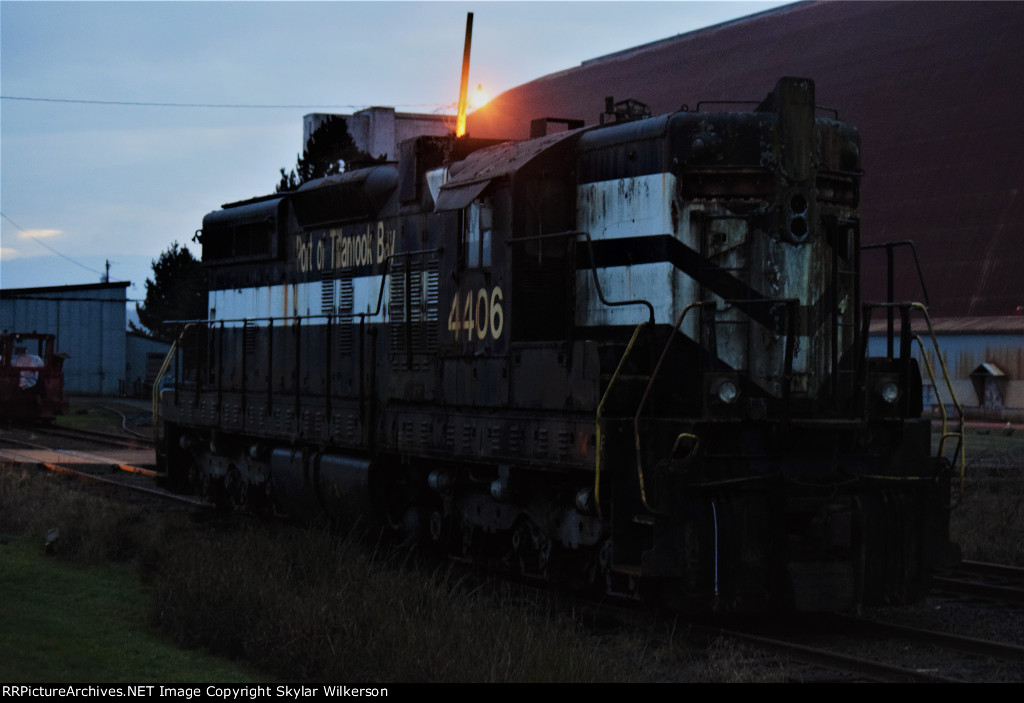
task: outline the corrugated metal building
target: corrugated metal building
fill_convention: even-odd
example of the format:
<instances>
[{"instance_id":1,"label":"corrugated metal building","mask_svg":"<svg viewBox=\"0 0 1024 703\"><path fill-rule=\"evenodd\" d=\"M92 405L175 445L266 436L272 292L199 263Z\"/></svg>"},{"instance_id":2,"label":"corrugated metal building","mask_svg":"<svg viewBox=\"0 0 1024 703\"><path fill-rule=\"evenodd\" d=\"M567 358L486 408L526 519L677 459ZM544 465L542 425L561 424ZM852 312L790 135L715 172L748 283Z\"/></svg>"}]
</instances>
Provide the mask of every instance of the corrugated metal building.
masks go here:
<instances>
[{"instance_id":1,"label":"corrugated metal building","mask_svg":"<svg viewBox=\"0 0 1024 703\"><path fill-rule=\"evenodd\" d=\"M64 365L65 377L65 392L70 394L115 395L124 392L126 365L126 292L129 282L117 282L68 286L0 290L0 329L12 332L35 332L56 334L58 350L71 355Z\"/></svg>"},{"instance_id":2,"label":"corrugated metal building","mask_svg":"<svg viewBox=\"0 0 1024 703\"><path fill-rule=\"evenodd\" d=\"M161 366L170 348L169 344L155 340L135 332L127 332L126 337L126 360L124 390L124 394L133 397L149 397L152 391L152 386L159 372Z\"/></svg>"},{"instance_id":3,"label":"corrugated metal building","mask_svg":"<svg viewBox=\"0 0 1024 703\"><path fill-rule=\"evenodd\" d=\"M935 337L950 377L953 392L968 416L1024 421L1024 320L1019 315L1002 317L950 318L932 321ZM942 377L942 370L922 320L916 320L913 331L921 337L928 363L935 376L935 383L925 377L923 392L925 405L935 408L942 403L952 412L952 400ZM873 323L870 350L874 356L885 353L885 322L880 320ZM914 343L914 357L921 360L920 346ZM922 374L927 375L927 367L921 364Z\"/></svg>"},{"instance_id":4,"label":"corrugated metal building","mask_svg":"<svg viewBox=\"0 0 1024 703\"><path fill-rule=\"evenodd\" d=\"M963 405L991 414L1024 416L1024 313L1024 140L1019 136L1024 110L1024 2L804 2L590 60L507 91L468 117L471 136L527 138L532 118L577 118L596 125L608 97L643 100L655 115L681 109L728 109L730 105L697 105L698 101L761 100L782 75L811 77L816 83L818 105L828 106L860 130L865 171L861 193L862 243L914 240L945 357ZM908 248L896 253L895 299L922 300L923 294ZM886 293L886 253L865 252L864 299L883 300Z\"/></svg>"}]
</instances>

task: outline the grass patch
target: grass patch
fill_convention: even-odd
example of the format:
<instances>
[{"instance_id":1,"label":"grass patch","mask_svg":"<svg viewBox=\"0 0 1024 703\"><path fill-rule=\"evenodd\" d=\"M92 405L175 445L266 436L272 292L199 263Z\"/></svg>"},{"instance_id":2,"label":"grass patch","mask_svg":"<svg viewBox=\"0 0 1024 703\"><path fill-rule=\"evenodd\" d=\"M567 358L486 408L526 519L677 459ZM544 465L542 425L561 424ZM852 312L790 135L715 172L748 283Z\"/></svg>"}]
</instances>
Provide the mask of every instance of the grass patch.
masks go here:
<instances>
[{"instance_id":1,"label":"grass patch","mask_svg":"<svg viewBox=\"0 0 1024 703\"><path fill-rule=\"evenodd\" d=\"M146 619L150 598L135 575L123 569L107 567L77 567L43 554L43 537L28 536L0 546L0 622L4 623L0 635L0 680L7 682L137 682L150 681L173 682L206 681L245 682L254 680L237 667L196 652L183 651L151 628Z\"/></svg>"},{"instance_id":2,"label":"grass patch","mask_svg":"<svg viewBox=\"0 0 1024 703\"><path fill-rule=\"evenodd\" d=\"M374 543L328 530L134 506L100 497L85 485L43 472L0 466L0 532L18 536L11 544L0 546L0 623L0 678L19 681L240 681L252 670L267 678L312 682L708 682L785 680L786 672L773 659L724 639L709 649L691 646L684 632L667 632L664 622L648 631L596 632L551 602L500 580L483 580L447 566L408 563L417 557L375 548ZM54 526L62 533L56 556L42 556L44 535Z\"/></svg>"},{"instance_id":3,"label":"grass patch","mask_svg":"<svg viewBox=\"0 0 1024 703\"><path fill-rule=\"evenodd\" d=\"M115 398L103 399L95 399L76 397L70 397L67 411L62 415L56 417L54 421L56 426L71 429L104 432L117 435L126 435L126 430L148 436L152 436L151 413L146 402L140 407L138 402L121 401Z\"/></svg>"},{"instance_id":4,"label":"grass patch","mask_svg":"<svg viewBox=\"0 0 1024 703\"><path fill-rule=\"evenodd\" d=\"M645 648L622 637L610 644L585 633L569 618L508 592L506 586L470 587L449 569L433 572L408 567L395 556L385 557L363 541L323 529L259 523L127 505L94 495L76 482L35 470L0 467L0 532L18 537L3 548L4 566L0 574L3 675L7 681L238 680L215 668L205 672L180 663L170 667L186 673L174 675L146 664L168 656L136 645L155 626L183 650L215 652L275 677L308 681L620 681L637 679L637 654ZM44 534L52 527L61 532L57 556L43 557ZM105 661L119 661L113 670Z\"/></svg>"},{"instance_id":5,"label":"grass patch","mask_svg":"<svg viewBox=\"0 0 1024 703\"><path fill-rule=\"evenodd\" d=\"M967 461L967 472L962 499L952 512L950 528L952 540L960 544L965 559L1024 566L1024 432L1016 431L1008 435L1000 428L972 428L965 438Z\"/></svg>"},{"instance_id":6,"label":"grass patch","mask_svg":"<svg viewBox=\"0 0 1024 703\"><path fill-rule=\"evenodd\" d=\"M16 537L0 551L0 677L6 681L245 681L249 671L292 681L429 682L778 681L786 674L774 661L725 640L708 649L696 649L662 631L596 634L571 616L505 582L478 581L446 566L410 566L407 556L376 549L373 542L314 527L303 528L140 507L101 498L75 481L36 471L0 466L0 533ZM1024 433L968 435L969 470L964 501L953 514L952 531L966 558L1021 564L1024 553ZM43 556L44 535L51 527L60 530L57 556ZM208 651L244 664L234 666L202 654Z\"/></svg>"},{"instance_id":7,"label":"grass patch","mask_svg":"<svg viewBox=\"0 0 1024 703\"><path fill-rule=\"evenodd\" d=\"M612 658L567 617L549 611L543 603L517 598L512 587L502 582L475 587L447 567L435 572L402 564L397 556L381 556L362 541L315 528L277 530L272 540L261 527L248 528L168 553L157 588L156 609L159 621L183 644L199 642L217 652L251 660L259 669L298 679L373 682L518 682L631 680L636 674L628 658Z\"/></svg>"},{"instance_id":8,"label":"grass patch","mask_svg":"<svg viewBox=\"0 0 1024 703\"><path fill-rule=\"evenodd\" d=\"M779 681L787 673L774 661L724 639L709 649L689 647L686 637L674 637L661 626L649 632L596 633L565 612L502 581L479 581L447 566L409 565L411 556L374 548L374 543L321 528L210 517L208 513L157 510L104 499L76 482L41 472L0 466L0 532L18 536L0 551L0 679L23 681L241 681L254 669L264 676L296 681L427 682ZM953 512L952 531L966 558L1021 564L1024 553L1024 433L1006 434L968 435L969 468L964 502ZM61 532L57 556L43 557L43 537L51 527Z\"/></svg>"}]
</instances>

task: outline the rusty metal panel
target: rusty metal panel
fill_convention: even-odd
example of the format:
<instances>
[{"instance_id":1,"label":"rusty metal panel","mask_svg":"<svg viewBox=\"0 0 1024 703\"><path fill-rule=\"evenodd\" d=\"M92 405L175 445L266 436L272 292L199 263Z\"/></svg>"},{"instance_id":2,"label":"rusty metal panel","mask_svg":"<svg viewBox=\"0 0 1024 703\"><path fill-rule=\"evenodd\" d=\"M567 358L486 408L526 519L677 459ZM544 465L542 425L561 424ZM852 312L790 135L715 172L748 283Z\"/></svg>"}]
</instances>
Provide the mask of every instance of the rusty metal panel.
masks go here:
<instances>
[{"instance_id":1,"label":"rusty metal panel","mask_svg":"<svg viewBox=\"0 0 1024 703\"><path fill-rule=\"evenodd\" d=\"M436 207L437 211L456 209L463 207L477 197L490 182L519 170L536 157L564 139L576 137L574 132L556 134L522 143L511 142L475 151L449 173L449 179L441 188Z\"/></svg>"}]
</instances>

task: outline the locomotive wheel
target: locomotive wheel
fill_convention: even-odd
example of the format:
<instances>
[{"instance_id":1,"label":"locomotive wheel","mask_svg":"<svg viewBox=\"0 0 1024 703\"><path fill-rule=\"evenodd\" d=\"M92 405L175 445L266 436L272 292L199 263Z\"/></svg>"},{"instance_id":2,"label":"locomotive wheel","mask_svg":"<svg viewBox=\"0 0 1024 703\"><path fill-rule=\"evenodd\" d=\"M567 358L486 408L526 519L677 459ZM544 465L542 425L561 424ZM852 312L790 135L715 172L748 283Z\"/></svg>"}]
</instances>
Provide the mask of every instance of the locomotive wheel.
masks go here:
<instances>
[{"instance_id":1,"label":"locomotive wheel","mask_svg":"<svg viewBox=\"0 0 1024 703\"><path fill-rule=\"evenodd\" d=\"M448 541L451 531L451 526L450 521L447 521L440 510L435 510L431 512L429 520L429 533L432 544L437 548L442 548Z\"/></svg>"},{"instance_id":2,"label":"locomotive wheel","mask_svg":"<svg viewBox=\"0 0 1024 703\"><path fill-rule=\"evenodd\" d=\"M475 552L475 546L477 541L476 528L472 524L464 523L462 527L461 553L462 557L471 560Z\"/></svg>"},{"instance_id":3,"label":"locomotive wheel","mask_svg":"<svg viewBox=\"0 0 1024 703\"><path fill-rule=\"evenodd\" d=\"M187 481L190 492L201 497L206 497L208 489L208 477L200 465L196 462L192 462L189 467Z\"/></svg>"},{"instance_id":4,"label":"locomotive wheel","mask_svg":"<svg viewBox=\"0 0 1024 703\"><path fill-rule=\"evenodd\" d=\"M519 572L524 575L539 575L541 569L539 563L539 543L538 536L533 526L529 521L523 520L513 527L511 537L512 551L516 558Z\"/></svg>"},{"instance_id":5,"label":"locomotive wheel","mask_svg":"<svg viewBox=\"0 0 1024 703\"><path fill-rule=\"evenodd\" d=\"M247 501L248 485L239 472L232 463L227 474L224 479L224 499L236 508L243 508Z\"/></svg>"},{"instance_id":6,"label":"locomotive wheel","mask_svg":"<svg viewBox=\"0 0 1024 703\"><path fill-rule=\"evenodd\" d=\"M247 499L247 509L253 513L261 517L269 517L273 515L273 502L269 483L264 484L253 484L247 487L246 495Z\"/></svg>"},{"instance_id":7,"label":"locomotive wheel","mask_svg":"<svg viewBox=\"0 0 1024 703\"><path fill-rule=\"evenodd\" d=\"M218 509L225 510L230 510L232 506L229 493L226 489L224 479L213 478L199 467L195 486L197 486L196 493L215 505Z\"/></svg>"}]
</instances>

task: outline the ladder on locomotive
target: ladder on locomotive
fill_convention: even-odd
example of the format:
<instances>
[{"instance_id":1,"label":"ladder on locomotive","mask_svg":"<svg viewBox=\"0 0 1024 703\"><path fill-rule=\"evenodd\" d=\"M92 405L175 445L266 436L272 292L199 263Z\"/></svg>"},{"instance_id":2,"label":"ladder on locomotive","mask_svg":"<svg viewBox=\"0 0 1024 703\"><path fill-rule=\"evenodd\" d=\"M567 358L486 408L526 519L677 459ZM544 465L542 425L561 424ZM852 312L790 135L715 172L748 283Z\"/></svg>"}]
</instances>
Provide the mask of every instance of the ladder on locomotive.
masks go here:
<instances>
[{"instance_id":1,"label":"ladder on locomotive","mask_svg":"<svg viewBox=\"0 0 1024 703\"><path fill-rule=\"evenodd\" d=\"M833 229L833 241L829 243L832 254L832 278L830 306L833 321L830 340L832 397L836 398L847 389L856 392L858 365L854 354L841 355L841 339L851 339L853 352L860 350L857 343L860 291L860 233L858 220L840 219ZM844 301L838 299L838 291L852 291L853 300L846 301L845 310L839 310ZM845 256L841 255L840 246L845 251Z\"/></svg>"},{"instance_id":2,"label":"ladder on locomotive","mask_svg":"<svg viewBox=\"0 0 1024 703\"><path fill-rule=\"evenodd\" d=\"M935 457L947 460L954 471L959 467L960 491L963 491L966 472L964 413L955 393L945 360L940 349L928 311L929 298L913 240L903 240L860 246L860 252L885 249L887 261L887 286L886 303L862 303L861 350L859 357L861 370L857 370L859 382L864 378L859 375L866 364L871 318L871 312L875 309L884 309L886 313L886 360L895 360L896 312L900 318L900 355L904 358L909 358L911 342L916 342L941 418L940 436ZM901 247L908 248L911 252L924 302L895 302L895 262L894 251ZM934 364L929 357L929 350L921 334L913 334L911 313L917 311L925 325L932 353L942 374L942 386L937 382ZM944 389L955 412L955 427L950 426L951 421L947 407L939 388ZM954 446L947 456L947 445L950 441Z\"/></svg>"}]
</instances>

